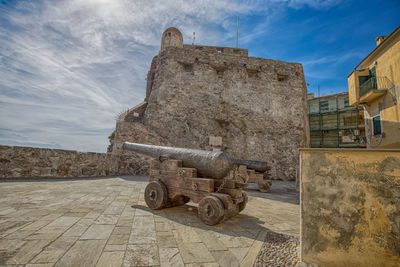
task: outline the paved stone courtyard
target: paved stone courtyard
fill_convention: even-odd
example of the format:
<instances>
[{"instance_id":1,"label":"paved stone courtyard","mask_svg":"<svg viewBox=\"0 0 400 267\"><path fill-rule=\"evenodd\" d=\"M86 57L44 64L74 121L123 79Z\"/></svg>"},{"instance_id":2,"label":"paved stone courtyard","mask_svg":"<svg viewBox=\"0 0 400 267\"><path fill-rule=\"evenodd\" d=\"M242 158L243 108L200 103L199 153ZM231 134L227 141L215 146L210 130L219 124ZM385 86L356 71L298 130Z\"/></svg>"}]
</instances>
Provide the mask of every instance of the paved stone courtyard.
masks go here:
<instances>
[{"instance_id":1,"label":"paved stone courtyard","mask_svg":"<svg viewBox=\"0 0 400 267\"><path fill-rule=\"evenodd\" d=\"M295 191L293 182L274 181L271 193L259 193L252 184L248 190L249 202L244 211L232 219L215 226L208 226L202 223L197 216L197 206L191 202L186 205L157 211L148 210L142 195L147 182L147 177L131 177L84 179L10 180L0 182L0 266L163 266L253 266L267 233L271 231L299 237L299 216L298 195Z\"/></svg>"}]
</instances>

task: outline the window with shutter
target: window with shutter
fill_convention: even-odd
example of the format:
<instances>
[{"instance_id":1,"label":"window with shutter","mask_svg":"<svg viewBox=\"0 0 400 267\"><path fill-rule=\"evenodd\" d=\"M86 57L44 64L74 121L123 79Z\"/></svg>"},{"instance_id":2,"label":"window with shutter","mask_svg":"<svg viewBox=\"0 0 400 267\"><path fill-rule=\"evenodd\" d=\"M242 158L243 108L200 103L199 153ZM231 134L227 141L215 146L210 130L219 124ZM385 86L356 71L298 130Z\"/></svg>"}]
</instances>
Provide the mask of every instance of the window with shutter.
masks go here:
<instances>
[{"instance_id":1,"label":"window with shutter","mask_svg":"<svg viewBox=\"0 0 400 267\"><path fill-rule=\"evenodd\" d=\"M373 135L377 135L382 134L381 127L381 117L379 116L377 116L373 118Z\"/></svg>"}]
</instances>

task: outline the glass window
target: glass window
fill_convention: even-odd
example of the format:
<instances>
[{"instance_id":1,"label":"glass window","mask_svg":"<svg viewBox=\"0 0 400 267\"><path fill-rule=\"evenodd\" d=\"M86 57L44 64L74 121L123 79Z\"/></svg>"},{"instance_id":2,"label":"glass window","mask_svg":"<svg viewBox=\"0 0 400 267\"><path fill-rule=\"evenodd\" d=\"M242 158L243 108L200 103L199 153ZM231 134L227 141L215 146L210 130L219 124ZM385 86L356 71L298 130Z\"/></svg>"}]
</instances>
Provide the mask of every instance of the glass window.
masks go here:
<instances>
[{"instance_id":1,"label":"glass window","mask_svg":"<svg viewBox=\"0 0 400 267\"><path fill-rule=\"evenodd\" d=\"M339 97L338 100L338 107L339 111L341 109L348 108L349 106L349 98L347 97Z\"/></svg>"},{"instance_id":2,"label":"glass window","mask_svg":"<svg viewBox=\"0 0 400 267\"><path fill-rule=\"evenodd\" d=\"M319 113L319 103L317 102L309 102L309 113Z\"/></svg>"},{"instance_id":3,"label":"glass window","mask_svg":"<svg viewBox=\"0 0 400 267\"><path fill-rule=\"evenodd\" d=\"M363 85L370 77L371 76L360 76L358 77L359 81L359 86Z\"/></svg>"},{"instance_id":4,"label":"glass window","mask_svg":"<svg viewBox=\"0 0 400 267\"><path fill-rule=\"evenodd\" d=\"M320 103L320 112L328 112L329 110L329 102L327 101L323 101L321 102Z\"/></svg>"},{"instance_id":5,"label":"glass window","mask_svg":"<svg viewBox=\"0 0 400 267\"><path fill-rule=\"evenodd\" d=\"M374 135L378 135L382 133L381 128L381 120L380 116L377 116L373 118L373 133Z\"/></svg>"},{"instance_id":6,"label":"glass window","mask_svg":"<svg viewBox=\"0 0 400 267\"><path fill-rule=\"evenodd\" d=\"M336 111L337 109L337 99L335 98L336 99L332 99L328 101L329 110L330 112L332 111Z\"/></svg>"}]
</instances>

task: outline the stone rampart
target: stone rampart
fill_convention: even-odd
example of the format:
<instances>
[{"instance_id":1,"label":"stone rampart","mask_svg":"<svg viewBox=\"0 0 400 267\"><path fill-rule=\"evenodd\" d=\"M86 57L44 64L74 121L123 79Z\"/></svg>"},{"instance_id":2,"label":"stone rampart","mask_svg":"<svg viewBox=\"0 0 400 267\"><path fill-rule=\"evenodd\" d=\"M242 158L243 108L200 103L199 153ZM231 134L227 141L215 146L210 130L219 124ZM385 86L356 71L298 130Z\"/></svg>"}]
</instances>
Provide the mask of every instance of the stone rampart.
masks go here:
<instances>
[{"instance_id":1,"label":"stone rampart","mask_svg":"<svg viewBox=\"0 0 400 267\"><path fill-rule=\"evenodd\" d=\"M227 47L208 46L200 45L183 45L183 48L187 50L197 50L208 54L212 53L219 54L226 54L243 56L247 57L248 55L248 50L246 49Z\"/></svg>"},{"instance_id":2,"label":"stone rampart","mask_svg":"<svg viewBox=\"0 0 400 267\"><path fill-rule=\"evenodd\" d=\"M363 266L398 266L400 259L400 150L368 150L318 149L301 149L300 154L301 182L301 257L303 262L316 264L327 267L342 266L354 267Z\"/></svg>"},{"instance_id":3,"label":"stone rampart","mask_svg":"<svg viewBox=\"0 0 400 267\"><path fill-rule=\"evenodd\" d=\"M134 155L114 155L106 153L82 152L67 150L40 148L9 146L0 146L0 178L21 178L44 177L87 177L132 174L147 174L147 162L144 160Z\"/></svg>"}]
</instances>

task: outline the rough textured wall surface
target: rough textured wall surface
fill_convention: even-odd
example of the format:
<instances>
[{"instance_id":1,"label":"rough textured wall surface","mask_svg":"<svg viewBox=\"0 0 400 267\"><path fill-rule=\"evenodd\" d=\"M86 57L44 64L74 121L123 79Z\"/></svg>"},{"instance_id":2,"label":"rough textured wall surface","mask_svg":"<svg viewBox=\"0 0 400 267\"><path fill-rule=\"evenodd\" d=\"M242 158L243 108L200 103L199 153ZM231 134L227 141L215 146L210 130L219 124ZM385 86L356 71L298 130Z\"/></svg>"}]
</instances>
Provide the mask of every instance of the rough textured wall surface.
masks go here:
<instances>
[{"instance_id":1,"label":"rough textured wall surface","mask_svg":"<svg viewBox=\"0 0 400 267\"><path fill-rule=\"evenodd\" d=\"M134 142L148 144L161 145L168 146L172 146L171 143L160 136L155 132L146 127L144 124L139 121L134 122L130 121L126 121L122 119L122 120L117 122L115 130L116 134L113 141L113 147L112 154L121 157L121 163L120 172L124 174L139 174L148 175L150 157L141 155L130 151L123 151L122 146L124 142ZM129 118L129 112L128 112L125 118ZM141 120L140 116L137 120Z\"/></svg>"},{"instance_id":2,"label":"rough textured wall surface","mask_svg":"<svg viewBox=\"0 0 400 267\"><path fill-rule=\"evenodd\" d=\"M302 260L307 263L314 263L324 266L399 266L400 260L400 150L355 150L325 149L305 149L300 151L301 185L301 248Z\"/></svg>"},{"instance_id":3,"label":"rough textured wall surface","mask_svg":"<svg viewBox=\"0 0 400 267\"><path fill-rule=\"evenodd\" d=\"M147 171L144 161L131 155L116 155L101 153L85 152L81 152L66 150L39 148L10 146L0 146L0 178L10 178L49 177L86 177L128 174L132 173L145 174Z\"/></svg>"},{"instance_id":4,"label":"rough textured wall surface","mask_svg":"<svg viewBox=\"0 0 400 267\"><path fill-rule=\"evenodd\" d=\"M154 144L160 140L160 146L168 144L178 147L209 149L209 136L222 136L224 150L232 157L269 162L271 178L294 179L298 162L298 148L308 146L306 92L303 70L301 64L260 58L247 57L247 49L184 45L181 47L168 47L159 53L145 112L140 120L145 128L154 133L155 139L147 137L147 143ZM113 153L121 153L119 149L123 141L140 142L134 136L134 127L127 132L122 132L118 121ZM122 127L128 130L127 126Z\"/></svg>"}]
</instances>

